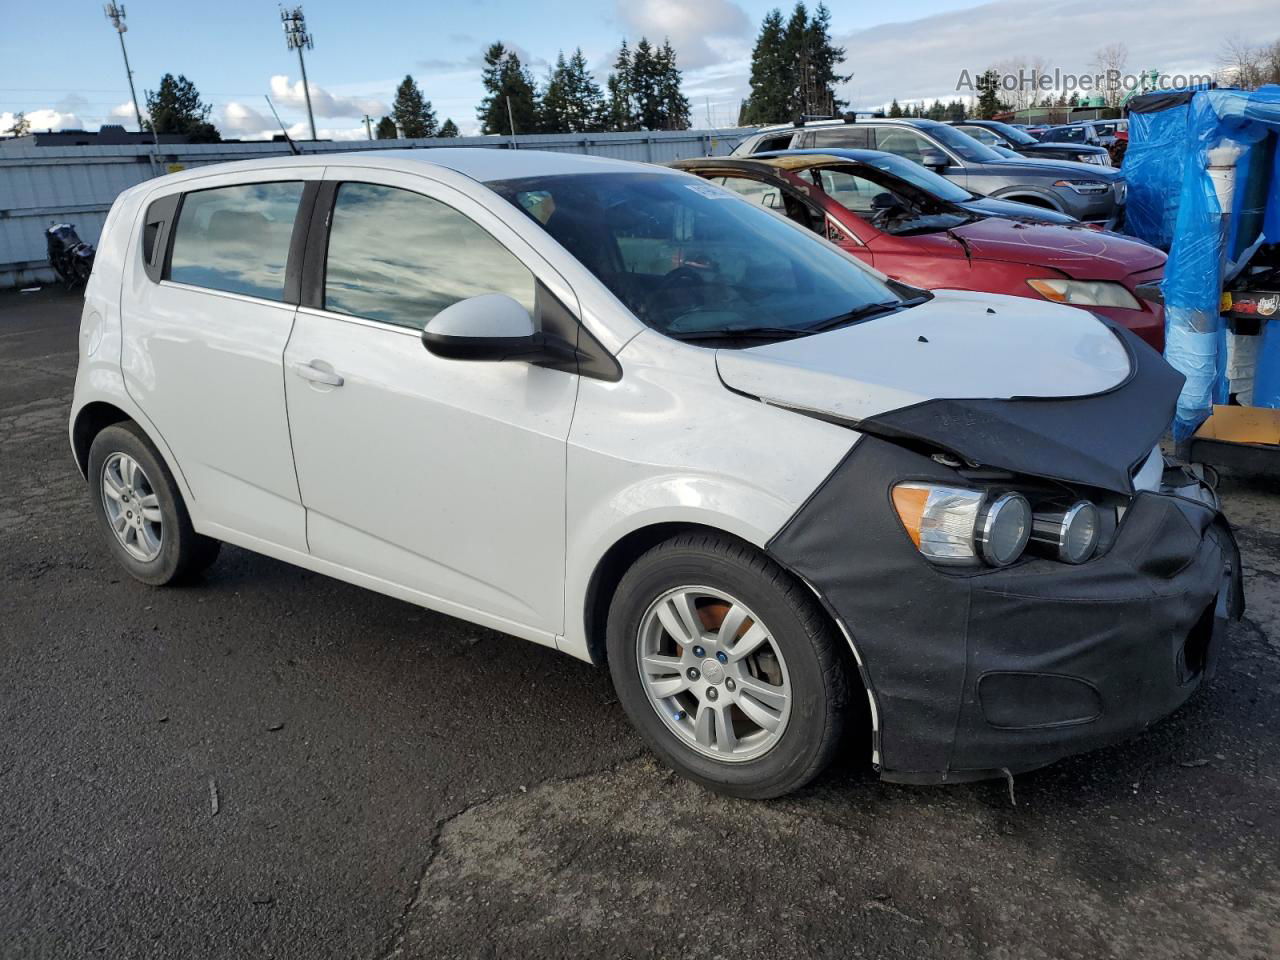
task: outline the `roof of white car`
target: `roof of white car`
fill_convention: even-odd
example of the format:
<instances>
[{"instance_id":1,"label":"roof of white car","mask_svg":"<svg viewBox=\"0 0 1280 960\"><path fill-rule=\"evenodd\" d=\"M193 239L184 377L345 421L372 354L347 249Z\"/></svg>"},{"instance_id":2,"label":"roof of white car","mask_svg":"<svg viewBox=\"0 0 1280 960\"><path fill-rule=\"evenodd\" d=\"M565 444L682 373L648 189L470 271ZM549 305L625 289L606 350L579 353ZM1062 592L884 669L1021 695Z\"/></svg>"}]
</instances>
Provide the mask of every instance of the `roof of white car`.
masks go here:
<instances>
[{"instance_id":1,"label":"roof of white car","mask_svg":"<svg viewBox=\"0 0 1280 960\"><path fill-rule=\"evenodd\" d=\"M298 167L337 166L372 167L418 173L424 165L445 168L481 182L506 179L564 174L633 171L640 167L647 172L676 173L668 168L598 156L545 151L484 148L441 147L437 148L377 150L371 149L332 153L307 153L297 156L278 156L199 167L174 175L172 180L189 179L214 173L230 173L243 170L280 170Z\"/></svg>"}]
</instances>

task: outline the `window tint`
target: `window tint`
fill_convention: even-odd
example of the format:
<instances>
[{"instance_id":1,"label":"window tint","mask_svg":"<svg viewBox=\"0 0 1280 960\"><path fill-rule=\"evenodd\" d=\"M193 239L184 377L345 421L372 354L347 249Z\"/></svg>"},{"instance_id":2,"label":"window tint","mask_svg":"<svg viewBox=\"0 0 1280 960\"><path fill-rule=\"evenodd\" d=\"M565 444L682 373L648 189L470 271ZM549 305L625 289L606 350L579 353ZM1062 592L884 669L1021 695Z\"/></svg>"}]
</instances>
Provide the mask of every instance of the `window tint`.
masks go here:
<instances>
[{"instance_id":1,"label":"window tint","mask_svg":"<svg viewBox=\"0 0 1280 960\"><path fill-rule=\"evenodd\" d=\"M303 187L301 181L236 185L188 193L183 197L172 250L169 280L278 301L283 300L286 266L294 222Z\"/></svg>"},{"instance_id":2,"label":"window tint","mask_svg":"<svg viewBox=\"0 0 1280 960\"><path fill-rule=\"evenodd\" d=\"M775 151L788 149L793 135L789 132L782 135L763 138L753 152L757 153Z\"/></svg>"},{"instance_id":3,"label":"window tint","mask_svg":"<svg viewBox=\"0 0 1280 960\"><path fill-rule=\"evenodd\" d=\"M325 278L325 308L331 311L418 329L444 308L463 299L487 293L506 293L534 313L535 278L506 248L468 218L443 203L406 190L363 183L341 184L332 217Z\"/></svg>"},{"instance_id":4,"label":"window tint","mask_svg":"<svg viewBox=\"0 0 1280 960\"><path fill-rule=\"evenodd\" d=\"M1052 142L1084 142L1086 139L1086 133L1084 128L1069 128L1065 127L1055 129L1048 132L1045 136L1046 140Z\"/></svg>"},{"instance_id":5,"label":"window tint","mask_svg":"<svg viewBox=\"0 0 1280 960\"><path fill-rule=\"evenodd\" d=\"M849 149L868 149L872 147L869 129L855 125L850 126L815 130L810 132L808 136L808 143L813 146L824 147L841 147Z\"/></svg>"}]
</instances>

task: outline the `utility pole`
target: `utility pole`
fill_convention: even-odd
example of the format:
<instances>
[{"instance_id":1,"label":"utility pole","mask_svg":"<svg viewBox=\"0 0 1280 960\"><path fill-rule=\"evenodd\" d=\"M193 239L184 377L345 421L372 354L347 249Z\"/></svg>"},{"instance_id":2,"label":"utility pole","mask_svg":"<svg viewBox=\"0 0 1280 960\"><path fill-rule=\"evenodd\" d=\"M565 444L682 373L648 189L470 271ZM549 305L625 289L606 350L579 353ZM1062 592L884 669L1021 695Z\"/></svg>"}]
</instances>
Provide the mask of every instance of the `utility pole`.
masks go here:
<instances>
[{"instance_id":1,"label":"utility pole","mask_svg":"<svg viewBox=\"0 0 1280 960\"><path fill-rule=\"evenodd\" d=\"M109 1L104 7L104 13L117 31L124 61L131 95L131 100L134 108L140 134L144 128L133 82L133 73L130 67L123 36L127 29L125 22L125 7Z\"/></svg>"},{"instance_id":2,"label":"utility pole","mask_svg":"<svg viewBox=\"0 0 1280 960\"><path fill-rule=\"evenodd\" d=\"M367 139L372 140L374 139L372 127L372 118L366 114L363 119L363 121L366 127Z\"/></svg>"},{"instance_id":3,"label":"utility pole","mask_svg":"<svg viewBox=\"0 0 1280 960\"><path fill-rule=\"evenodd\" d=\"M303 53L303 49L313 49L313 39L306 29L305 19L301 5L289 10L281 8L280 12L288 50L296 49L298 53L301 75L310 127L312 141L317 140L317 135L309 90Z\"/></svg>"},{"instance_id":4,"label":"utility pole","mask_svg":"<svg viewBox=\"0 0 1280 960\"><path fill-rule=\"evenodd\" d=\"M512 149L518 149L518 146L510 96L506 96L506 103L510 128Z\"/></svg>"}]
</instances>

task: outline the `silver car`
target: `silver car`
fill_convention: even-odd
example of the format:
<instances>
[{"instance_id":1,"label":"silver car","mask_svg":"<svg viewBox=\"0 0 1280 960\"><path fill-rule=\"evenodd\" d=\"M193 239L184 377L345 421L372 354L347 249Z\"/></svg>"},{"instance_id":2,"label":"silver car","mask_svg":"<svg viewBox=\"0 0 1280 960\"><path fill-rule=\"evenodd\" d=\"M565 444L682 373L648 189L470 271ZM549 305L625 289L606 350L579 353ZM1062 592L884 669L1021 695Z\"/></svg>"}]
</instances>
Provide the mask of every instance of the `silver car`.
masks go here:
<instances>
[{"instance_id":1,"label":"silver car","mask_svg":"<svg viewBox=\"0 0 1280 960\"><path fill-rule=\"evenodd\" d=\"M1005 157L950 125L933 120L876 118L854 122L824 121L798 126L766 128L742 140L731 153L741 156L787 149L818 149L823 148L874 149L899 155L932 169L974 193L1051 209L1085 222L1111 227L1122 221L1126 190L1126 180L1118 170L1077 162Z\"/></svg>"}]
</instances>

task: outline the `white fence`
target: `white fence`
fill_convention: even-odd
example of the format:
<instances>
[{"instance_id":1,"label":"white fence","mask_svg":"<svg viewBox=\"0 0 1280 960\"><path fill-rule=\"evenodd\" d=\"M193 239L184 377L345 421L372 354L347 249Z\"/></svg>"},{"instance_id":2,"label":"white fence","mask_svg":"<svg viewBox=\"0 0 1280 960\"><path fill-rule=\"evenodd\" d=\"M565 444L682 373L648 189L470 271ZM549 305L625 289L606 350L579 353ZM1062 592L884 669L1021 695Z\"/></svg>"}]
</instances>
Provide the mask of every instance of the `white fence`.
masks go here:
<instances>
[{"instance_id":1,"label":"white fence","mask_svg":"<svg viewBox=\"0 0 1280 960\"><path fill-rule=\"evenodd\" d=\"M44 231L53 221L74 223L82 240L96 244L108 209L119 192L154 176L193 166L289 153L287 143L253 142L190 145L49 147L17 146L0 142L0 288L49 281L54 277L47 264ZM516 148L592 154L642 162L664 163L685 157L727 154L748 129L519 136ZM298 143L303 153L322 153L372 149L480 147L512 149L511 137L469 137L445 140L433 139Z\"/></svg>"}]
</instances>

